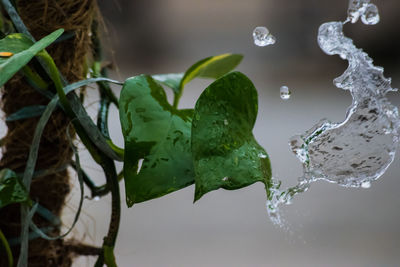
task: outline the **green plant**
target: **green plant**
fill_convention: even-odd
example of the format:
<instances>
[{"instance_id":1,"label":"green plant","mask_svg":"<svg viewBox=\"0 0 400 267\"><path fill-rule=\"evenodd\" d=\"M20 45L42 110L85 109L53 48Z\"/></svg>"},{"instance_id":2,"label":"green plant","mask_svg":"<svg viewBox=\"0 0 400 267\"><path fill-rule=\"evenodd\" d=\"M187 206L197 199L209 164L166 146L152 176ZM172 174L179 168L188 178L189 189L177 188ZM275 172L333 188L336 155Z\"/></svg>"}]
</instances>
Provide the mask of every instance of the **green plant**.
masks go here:
<instances>
[{"instance_id":1,"label":"green plant","mask_svg":"<svg viewBox=\"0 0 400 267\"><path fill-rule=\"evenodd\" d=\"M221 188L235 190L257 182L263 182L268 190L270 185L271 169L267 153L255 140L252 133L258 110L257 92L251 81L241 72L231 72L242 60L242 55L226 54L206 58L192 65L185 73L135 76L121 83L106 77L106 69L101 67L101 57L98 51L91 67L92 78L69 84L62 76L52 58L44 49L60 38L66 38L61 29L35 42L8 0L3 0L3 4L13 22L16 33L9 34L0 40L0 52L9 52L0 57L0 87L19 71L33 87L49 99L47 105L26 106L6 119L15 121L40 116L24 173L16 174L13 170L5 169L0 171L0 209L11 203L21 203L22 228L21 235L21 251L18 264L23 267L26 262L27 245L30 233L51 240L65 237L69 232L57 237L47 235L44 230L37 227L31 219L35 212L40 212L41 204L29 198L30 185L33 177L40 174L35 169L41 136L48 120L54 110L61 108L69 118L74 129L94 160L103 168L106 178L106 184L97 187L80 167L79 155L70 139L76 160L70 164L78 173L81 191L81 200L72 228L78 219L82 205L84 184L91 190L92 196L103 196L111 192L112 200L112 211L108 233L105 237L96 266L117 266L113 252L118 233L120 216L120 203L119 180L125 178L126 201L128 206L160 197L195 183L195 202L208 192ZM101 100L97 125L90 119L74 91L96 82L100 90ZM179 109L178 105L186 84L196 78L210 78L216 80L204 90L193 109ZM108 110L111 104L118 106L125 145L123 149L114 145L109 135L107 126ZM108 83L123 85L120 98L115 96ZM175 95L172 105L167 100L164 87L170 88ZM124 161L123 173L116 174L115 161ZM0 232L7 254L11 254L7 241ZM36 64L28 64L34 57Z\"/></svg>"}]
</instances>

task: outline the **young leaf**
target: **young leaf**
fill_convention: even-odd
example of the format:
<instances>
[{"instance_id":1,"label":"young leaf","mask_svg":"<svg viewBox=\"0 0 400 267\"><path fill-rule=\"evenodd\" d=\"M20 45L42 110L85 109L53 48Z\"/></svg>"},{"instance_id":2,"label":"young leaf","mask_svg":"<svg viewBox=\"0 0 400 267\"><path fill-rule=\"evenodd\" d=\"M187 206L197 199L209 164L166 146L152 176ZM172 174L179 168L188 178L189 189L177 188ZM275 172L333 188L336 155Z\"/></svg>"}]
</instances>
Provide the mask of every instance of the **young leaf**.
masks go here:
<instances>
[{"instance_id":1,"label":"young leaf","mask_svg":"<svg viewBox=\"0 0 400 267\"><path fill-rule=\"evenodd\" d=\"M28 195L26 190L15 173L8 169L2 169L0 172L0 209L10 204L24 202L28 201Z\"/></svg>"},{"instance_id":2,"label":"young leaf","mask_svg":"<svg viewBox=\"0 0 400 267\"><path fill-rule=\"evenodd\" d=\"M192 125L192 150L194 162L196 188L195 193L195 202L206 193L221 188L232 190L244 187L259 181L268 186L271 176L271 170L268 156L264 149L254 139L252 132L256 119L258 107L257 102L257 92L253 84L246 76L239 72L234 72L224 76L213 83L204 91L196 103Z\"/></svg>"},{"instance_id":3,"label":"young leaf","mask_svg":"<svg viewBox=\"0 0 400 267\"><path fill-rule=\"evenodd\" d=\"M120 95L119 107L121 124L125 141L124 172L127 202L128 206L165 195L185 187L194 183L194 174L190 146L191 116L191 110L180 111L173 108L168 102L164 90L151 76L143 75L126 80ZM140 159L145 159L138 173L137 164Z\"/></svg>"},{"instance_id":4,"label":"young leaf","mask_svg":"<svg viewBox=\"0 0 400 267\"><path fill-rule=\"evenodd\" d=\"M9 52L13 55L4 57L0 57L0 86L2 86L17 72L24 66L38 53L56 40L62 33L64 29L59 29L35 43L32 42L28 37L23 34L19 33L9 35L4 38L0 40L0 52Z\"/></svg>"},{"instance_id":5,"label":"young leaf","mask_svg":"<svg viewBox=\"0 0 400 267\"><path fill-rule=\"evenodd\" d=\"M243 57L242 55L234 54L221 54L223 55L214 56L203 59L199 61L193 65L183 74L169 74L153 75L152 77L156 80L165 85L173 89L175 96L174 103L174 107L177 107L178 102L181 95L182 95L184 86L192 80L197 77L202 78L212 78L217 79L222 76L234 69L241 61Z\"/></svg>"},{"instance_id":6,"label":"young leaf","mask_svg":"<svg viewBox=\"0 0 400 267\"><path fill-rule=\"evenodd\" d=\"M182 79L184 77L184 73L169 73L171 74L166 74L152 75L152 78L165 85L172 89L173 89L174 93L179 93L179 90Z\"/></svg>"},{"instance_id":7,"label":"young leaf","mask_svg":"<svg viewBox=\"0 0 400 267\"><path fill-rule=\"evenodd\" d=\"M195 78L199 77L204 78L212 78L217 79L234 69L241 61L243 57L242 55L234 54L224 54L216 56L209 57L199 61L190 67L185 73L183 78L181 82L180 89L182 90L185 85Z\"/></svg>"}]
</instances>

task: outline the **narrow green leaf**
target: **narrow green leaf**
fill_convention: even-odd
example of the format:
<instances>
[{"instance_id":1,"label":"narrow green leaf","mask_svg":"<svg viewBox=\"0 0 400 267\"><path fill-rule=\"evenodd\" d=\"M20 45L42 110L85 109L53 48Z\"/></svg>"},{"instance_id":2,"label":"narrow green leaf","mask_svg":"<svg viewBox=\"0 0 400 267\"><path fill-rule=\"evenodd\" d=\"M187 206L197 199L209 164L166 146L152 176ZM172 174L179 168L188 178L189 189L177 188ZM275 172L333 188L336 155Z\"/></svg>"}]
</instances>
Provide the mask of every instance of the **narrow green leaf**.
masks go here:
<instances>
[{"instance_id":1,"label":"narrow green leaf","mask_svg":"<svg viewBox=\"0 0 400 267\"><path fill-rule=\"evenodd\" d=\"M183 78L181 82L180 89L182 90L185 85L195 78L199 77L204 78L212 78L217 79L234 69L241 61L243 57L242 55L234 54L224 54L216 56L209 57L199 61L190 67L185 73Z\"/></svg>"},{"instance_id":2,"label":"narrow green leaf","mask_svg":"<svg viewBox=\"0 0 400 267\"><path fill-rule=\"evenodd\" d=\"M0 228L0 241L2 245L3 246L7 256L9 265L7 266L12 267L14 266L13 259L12 251L11 251L9 243Z\"/></svg>"},{"instance_id":3,"label":"narrow green leaf","mask_svg":"<svg viewBox=\"0 0 400 267\"><path fill-rule=\"evenodd\" d=\"M194 183L194 175L190 147L191 111L180 111L173 108L168 102L164 90L151 76L141 75L127 80L121 92L119 107L121 124L125 142L124 173L127 202L128 206L165 195L190 185ZM140 159L144 159L139 173L136 166Z\"/></svg>"},{"instance_id":4,"label":"narrow green leaf","mask_svg":"<svg viewBox=\"0 0 400 267\"><path fill-rule=\"evenodd\" d=\"M35 43L32 42L29 37L23 34L19 33L9 35L4 38L0 40L0 52L10 52L14 54L9 57L0 57L0 86L4 85L10 78L31 60L34 56L56 40L62 33L64 29L59 29Z\"/></svg>"},{"instance_id":5,"label":"narrow green leaf","mask_svg":"<svg viewBox=\"0 0 400 267\"><path fill-rule=\"evenodd\" d=\"M252 132L256 119L258 107L257 102L257 92L253 84L246 76L239 72L234 72L224 76L213 83L202 93L196 104L192 126L192 150L194 162L196 188L195 193L195 202L206 193L221 188L232 190L244 187L259 181L268 186L271 176L271 170L268 156L264 149L254 139Z\"/></svg>"},{"instance_id":6,"label":"narrow green leaf","mask_svg":"<svg viewBox=\"0 0 400 267\"><path fill-rule=\"evenodd\" d=\"M2 169L0 172L0 209L10 204L15 203L19 203L28 201L28 194L25 188L15 173L9 169Z\"/></svg>"},{"instance_id":7,"label":"narrow green leaf","mask_svg":"<svg viewBox=\"0 0 400 267\"><path fill-rule=\"evenodd\" d=\"M42 105L35 105L31 106L28 106L23 108L12 114L6 118L6 121L11 122L9 121L14 121L31 118L36 117L42 115L44 111L46 108L46 106Z\"/></svg>"},{"instance_id":8,"label":"narrow green leaf","mask_svg":"<svg viewBox=\"0 0 400 267\"><path fill-rule=\"evenodd\" d=\"M221 54L221 55L209 57L201 60L196 63L189 68L184 74L180 73L167 74L153 75L152 77L156 80L165 85L173 89L175 95L174 102L174 107L177 107L180 98L183 92L184 86L191 81L196 78L210 78L217 79L222 76L231 71L241 62L243 56L238 54Z\"/></svg>"}]
</instances>

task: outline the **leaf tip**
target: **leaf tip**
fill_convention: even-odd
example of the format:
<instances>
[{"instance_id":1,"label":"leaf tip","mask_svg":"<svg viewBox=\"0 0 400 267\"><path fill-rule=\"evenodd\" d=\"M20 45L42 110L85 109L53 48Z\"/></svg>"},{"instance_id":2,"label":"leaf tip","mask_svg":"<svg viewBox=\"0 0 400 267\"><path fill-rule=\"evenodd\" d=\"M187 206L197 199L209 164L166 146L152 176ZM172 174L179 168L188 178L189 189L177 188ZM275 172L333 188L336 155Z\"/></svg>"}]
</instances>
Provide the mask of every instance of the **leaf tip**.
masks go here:
<instances>
[{"instance_id":1,"label":"leaf tip","mask_svg":"<svg viewBox=\"0 0 400 267\"><path fill-rule=\"evenodd\" d=\"M194 197L193 204L197 202L204 194L201 189L200 190L198 186L195 186L195 193Z\"/></svg>"},{"instance_id":2,"label":"leaf tip","mask_svg":"<svg viewBox=\"0 0 400 267\"><path fill-rule=\"evenodd\" d=\"M134 199L133 199L127 195L126 199L126 203L129 209L130 208L135 204L135 203Z\"/></svg>"}]
</instances>

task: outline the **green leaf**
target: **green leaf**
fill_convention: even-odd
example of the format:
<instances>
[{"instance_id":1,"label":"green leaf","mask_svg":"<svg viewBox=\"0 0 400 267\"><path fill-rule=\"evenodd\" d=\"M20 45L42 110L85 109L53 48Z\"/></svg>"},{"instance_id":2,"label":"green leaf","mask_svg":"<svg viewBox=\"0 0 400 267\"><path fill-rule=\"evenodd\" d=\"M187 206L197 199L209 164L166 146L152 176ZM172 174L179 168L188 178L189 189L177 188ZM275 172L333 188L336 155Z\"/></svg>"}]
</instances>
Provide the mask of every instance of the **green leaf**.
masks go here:
<instances>
[{"instance_id":1,"label":"green leaf","mask_svg":"<svg viewBox=\"0 0 400 267\"><path fill-rule=\"evenodd\" d=\"M120 95L119 107L121 124L125 142L124 173L127 202L128 206L165 195L185 187L194 183L194 174L190 146L191 118L192 111L188 110L180 111L173 108L168 102L164 90L151 76L143 75L126 80ZM140 159L144 159L139 173L137 166Z\"/></svg>"},{"instance_id":2,"label":"green leaf","mask_svg":"<svg viewBox=\"0 0 400 267\"><path fill-rule=\"evenodd\" d=\"M264 183L267 187L271 178L270 162L267 153L255 140L252 132L256 119L258 107L257 102L257 92L253 84L246 76L239 72L234 72L224 76L213 83L202 93L196 104L192 125L192 150L194 162L196 188L195 193L195 202L206 193L221 188L232 190L244 187L259 181Z\"/></svg>"},{"instance_id":3,"label":"green leaf","mask_svg":"<svg viewBox=\"0 0 400 267\"><path fill-rule=\"evenodd\" d=\"M174 93L179 93L180 89L179 90L180 86L183 76L184 78L184 73L173 73L169 74L166 74L152 75L152 78L165 85L173 89Z\"/></svg>"},{"instance_id":4,"label":"green leaf","mask_svg":"<svg viewBox=\"0 0 400 267\"><path fill-rule=\"evenodd\" d=\"M0 171L0 209L10 204L24 202L28 201L28 194L25 188L17 176L14 172L8 169L4 169Z\"/></svg>"},{"instance_id":5,"label":"green leaf","mask_svg":"<svg viewBox=\"0 0 400 267\"><path fill-rule=\"evenodd\" d=\"M174 107L177 107L179 99L182 95L184 86L191 81L196 78L210 78L217 79L222 76L231 71L241 62L243 56L238 54L221 54L221 55L209 57L201 60L196 63L189 68L183 75L182 73L176 74L169 74L153 75L152 77L156 80L165 85L173 89L175 96L174 103Z\"/></svg>"},{"instance_id":6,"label":"green leaf","mask_svg":"<svg viewBox=\"0 0 400 267\"><path fill-rule=\"evenodd\" d=\"M217 79L234 69L241 61L243 57L242 55L234 54L223 54L217 56L209 57L201 60L190 67L185 73L181 83L180 89L182 90L185 85L195 78L199 77L204 78L212 78Z\"/></svg>"},{"instance_id":7,"label":"green leaf","mask_svg":"<svg viewBox=\"0 0 400 267\"><path fill-rule=\"evenodd\" d=\"M6 118L6 121L11 122L9 121L14 121L31 118L36 117L37 117L43 114L43 113L46 108L46 106L42 105L34 105L32 106L28 106L23 108L12 114Z\"/></svg>"},{"instance_id":8,"label":"green leaf","mask_svg":"<svg viewBox=\"0 0 400 267\"><path fill-rule=\"evenodd\" d=\"M14 54L10 57L0 57L0 86L4 85L10 78L31 60L34 56L56 40L62 33L64 29L59 29L35 43L32 42L26 35L19 33L9 35L4 38L0 40L0 52L10 52Z\"/></svg>"}]
</instances>

